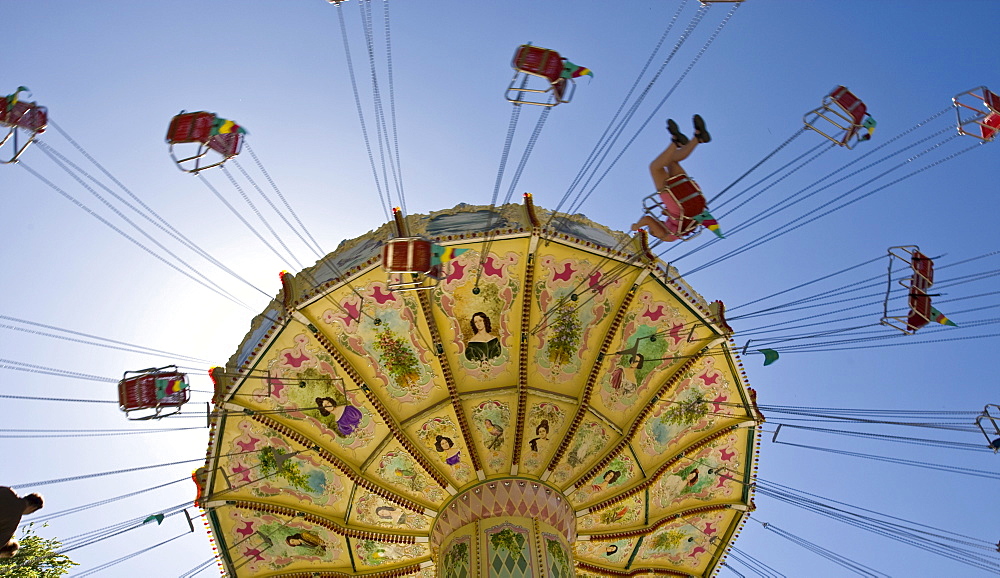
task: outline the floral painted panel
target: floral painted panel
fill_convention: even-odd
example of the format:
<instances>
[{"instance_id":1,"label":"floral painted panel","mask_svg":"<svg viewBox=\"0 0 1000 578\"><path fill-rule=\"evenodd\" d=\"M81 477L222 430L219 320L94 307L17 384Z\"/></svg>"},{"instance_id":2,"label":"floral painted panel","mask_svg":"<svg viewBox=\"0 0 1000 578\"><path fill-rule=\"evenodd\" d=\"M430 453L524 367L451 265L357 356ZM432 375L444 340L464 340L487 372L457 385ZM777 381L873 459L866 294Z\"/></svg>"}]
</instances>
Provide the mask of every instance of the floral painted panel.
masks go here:
<instances>
[{"instance_id":1,"label":"floral painted panel","mask_svg":"<svg viewBox=\"0 0 1000 578\"><path fill-rule=\"evenodd\" d=\"M383 453L377 461L372 466L376 475L392 489L420 503L437 505L445 499L446 493L416 462L410 455L397 446L397 448Z\"/></svg>"},{"instance_id":2,"label":"floral painted panel","mask_svg":"<svg viewBox=\"0 0 1000 578\"><path fill-rule=\"evenodd\" d=\"M607 450L612 436L617 434L607 426L597 421L587 421L579 427L562 460L555 470L553 476L553 481L558 484L563 484L572 481L572 477L577 474L583 473L585 467L592 463L603 451Z\"/></svg>"},{"instance_id":3,"label":"floral painted panel","mask_svg":"<svg viewBox=\"0 0 1000 578\"><path fill-rule=\"evenodd\" d=\"M514 425L511 421L511 412L508 403L497 400L488 400L474 404L471 410L471 421L480 438L482 447L479 454L485 461L485 467L492 471L505 470L510 458L509 453L514 435Z\"/></svg>"},{"instance_id":4,"label":"floral painted panel","mask_svg":"<svg viewBox=\"0 0 1000 578\"><path fill-rule=\"evenodd\" d=\"M228 499L236 499L240 494L295 508L310 505L322 508L332 507L345 499L345 483L349 483L345 475L331 466L313 452L292 446L282 434L250 419L245 419L230 425L229 432L236 434L228 442L229 457L219 471L219 476L227 485L216 484L216 491L226 491ZM340 504L336 515L343 515L344 504Z\"/></svg>"},{"instance_id":5,"label":"floral painted panel","mask_svg":"<svg viewBox=\"0 0 1000 578\"><path fill-rule=\"evenodd\" d=\"M658 301L650 291L640 292L623 318L620 332L614 346L615 353L609 355L605 373L600 379L597 390L601 401L610 414L623 414L622 422L628 421L641 409L648 398L655 394L664 381L669 369L685 361L682 357L693 347L700 344L689 345L688 338L691 317L685 317L680 310L665 301Z\"/></svg>"},{"instance_id":6,"label":"floral painted panel","mask_svg":"<svg viewBox=\"0 0 1000 578\"><path fill-rule=\"evenodd\" d=\"M358 567L376 567L389 564L394 565L406 562L414 562L421 558L429 557L430 553L428 544L424 543L412 544L401 544L384 542L368 539L352 539L354 558Z\"/></svg>"},{"instance_id":7,"label":"floral painted panel","mask_svg":"<svg viewBox=\"0 0 1000 578\"><path fill-rule=\"evenodd\" d=\"M376 375L384 384L384 395L400 404L425 401L434 387L432 368L434 356L417 336L422 334L418 322L420 315L420 305L412 292L391 292L383 282L370 282L362 287L354 287L358 292L347 292L336 298L337 306L324 308L321 317L322 323L331 326L324 331L335 333L337 344L352 355L360 355L370 364ZM328 303L321 300L318 304Z\"/></svg>"},{"instance_id":8,"label":"floral painted panel","mask_svg":"<svg viewBox=\"0 0 1000 578\"><path fill-rule=\"evenodd\" d=\"M622 454L612 459L608 465L604 468L592 479L585 483L569 496L570 501L578 508L585 504L595 502L615 496L624 488L632 484L637 477L638 470L632 457L628 455Z\"/></svg>"},{"instance_id":9,"label":"floral painted panel","mask_svg":"<svg viewBox=\"0 0 1000 578\"><path fill-rule=\"evenodd\" d=\"M724 405L733 397L732 385L727 374L717 368L717 364L727 362L722 356L701 359L681 376L668 399L657 402L652 412L647 416L639 430L638 440L639 454L650 461L645 463L663 463L660 458L670 453L667 448L678 449L728 423L743 419L746 413L742 408Z\"/></svg>"},{"instance_id":10,"label":"floral painted panel","mask_svg":"<svg viewBox=\"0 0 1000 578\"><path fill-rule=\"evenodd\" d=\"M468 250L449 262L449 272L432 296L445 317L443 325L450 326L451 344L458 353L454 358L456 377L462 383L462 373L476 380L469 384L494 379L513 370L509 362L517 356L513 334L519 330L519 317L510 315L520 309L514 306L521 291L519 280L513 275L518 272L522 257L512 250L500 255L491 252L483 261L481 275L479 271L480 251ZM442 337L449 333L442 326Z\"/></svg>"},{"instance_id":11,"label":"floral painted panel","mask_svg":"<svg viewBox=\"0 0 1000 578\"><path fill-rule=\"evenodd\" d=\"M292 518L239 508L228 508L225 519L233 526L229 533L233 539L230 555L235 564L254 574L280 570L292 571L298 568L317 564L349 567L343 538L329 529L298 518Z\"/></svg>"},{"instance_id":12,"label":"floral painted panel","mask_svg":"<svg viewBox=\"0 0 1000 578\"><path fill-rule=\"evenodd\" d=\"M437 456L437 469L445 476L455 481L455 486L459 487L473 479L474 474L469 456L458 427L451 416L429 418L416 429L415 435L424 445L426 455Z\"/></svg>"},{"instance_id":13,"label":"floral painted panel","mask_svg":"<svg viewBox=\"0 0 1000 578\"><path fill-rule=\"evenodd\" d=\"M415 512L359 487L353 497L351 509L350 522L374 527L401 530L424 531L429 530L432 520L427 516L421 513Z\"/></svg>"},{"instance_id":14,"label":"floral painted panel","mask_svg":"<svg viewBox=\"0 0 1000 578\"><path fill-rule=\"evenodd\" d=\"M508 522L503 524L486 529L488 575L492 578L530 578L535 576L532 559L530 553L530 542L531 538L529 530L523 527Z\"/></svg>"},{"instance_id":15,"label":"floral painted panel","mask_svg":"<svg viewBox=\"0 0 1000 578\"><path fill-rule=\"evenodd\" d=\"M313 439L331 441L333 448L339 454L354 457L367 455L372 441L380 434L384 436L384 427L370 403L354 384L345 378L338 364L307 332L294 334L289 341L283 334L277 342L270 359L266 364L267 376L260 379L248 379L241 392L249 393L253 402L276 411L276 415L289 420L302 420L309 424L304 428L318 430L310 435Z\"/></svg>"},{"instance_id":16,"label":"floral painted panel","mask_svg":"<svg viewBox=\"0 0 1000 578\"><path fill-rule=\"evenodd\" d=\"M544 559L549 578L573 578L574 574L574 569L568 552L562 538L553 534L543 532L541 535L544 552Z\"/></svg>"},{"instance_id":17,"label":"floral painted panel","mask_svg":"<svg viewBox=\"0 0 1000 578\"><path fill-rule=\"evenodd\" d=\"M461 536L453 541L444 552L442 560L443 578L470 578L472 571L471 536Z\"/></svg>"},{"instance_id":18,"label":"floral painted panel","mask_svg":"<svg viewBox=\"0 0 1000 578\"><path fill-rule=\"evenodd\" d=\"M536 281L533 290L537 306L542 314L535 337L536 342L535 363L537 372L547 381L566 382L581 373L583 362L593 345L590 338L595 337L598 325L612 313L616 305L610 298L625 281L619 278L607 284L601 282L602 273L597 270L597 263L584 259L560 259L550 254L539 259L536 271Z\"/></svg>"},{"instance_id":19,"label":"floral painted panel","mask_svg":"<svg viewBox=\"0 0 1000 578\"><path fill-rule=\"evenodd\" d=\"M627 498L578 518L577 525L580 532L591 533L613 531L625 528L636 527L644 523L645 513L645 492L639 492Z\"/></svg>"},{"instance_id":20,"label":"floral painted panel","mask_svg":"<svg viewBox=\"0 0 1000 578\"><path fill-rule=\"evenodd\" d=\"M732 509L688 516L667 523L645 538L635 558L634 564L649 563L668 564L680 570L699 575L706 567L716 549L722 546L720 540L713 540L717 536L723 536L734 520L736 514Z\"/></svg>"},{"instance_id":21,"label":"floral painted panel","mask_svg":"<svg viewBox=\"0 0 1000 578\"><path fill-rule=\"evenodd\" d=\"M540 470L546 465L545 461L555 449L564 434L567 423L567 411L559 404L549 401L538 401L542 398L532 396L529 400L529 408L525 417L524 444L522 451L522 472L527 473L541 474Z\"/></svg>"},{"instance_id":22,"label":"floral painted panel","mask_svg":"<svg viewBox=\"0 0 1000 578\"><path fill-rule=\"evenodd\" d=\"M718 501L734 502L741 499L747 469L745 461L749 436L753 430L740 428L693 452L686 455L663 474L650 488L650 515L657 517L667 512L699 506L699 502Z\"/></svg>"},{"instance_id":23,"label":"floral painted panel","mask_svg":"<svg viewBox=\"0 0 1000 578\"><path fill-rule=\"evenodd\" d=\"M638 538L621 538L613 541L577 541L574 546L576 559L589 561L599 564L614 566L623 565L628 559Z\"/></svg>"}]
</instances>

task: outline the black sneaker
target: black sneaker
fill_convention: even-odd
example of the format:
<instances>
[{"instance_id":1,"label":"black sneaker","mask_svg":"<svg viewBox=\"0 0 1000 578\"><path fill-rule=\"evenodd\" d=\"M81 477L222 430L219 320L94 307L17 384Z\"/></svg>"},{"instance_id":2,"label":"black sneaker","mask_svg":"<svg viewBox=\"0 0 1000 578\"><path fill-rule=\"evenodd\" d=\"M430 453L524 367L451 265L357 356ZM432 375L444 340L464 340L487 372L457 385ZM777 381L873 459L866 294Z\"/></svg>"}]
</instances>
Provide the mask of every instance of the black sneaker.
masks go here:
<instances>
[{"instance_id":1,"label":"black sneaker","mask_svg":"<svg viewBox=\"0 0 1000 578\"><path fill-rule=\"evenodd\" d=\"M679 131L679 127L673 119L667 119L667 129L671 136L674 143L678 146L685 146L689 141L688 137L687 137Z\"/></svg>"},{"instance_id":2,"label":"black sneaker","mask_svg":"<svg viewBox=\"0 0 1000 578\"><path fill-rule=\"evenodd\" d=\"M711 137L706 129L704 120L697 113L693 118L693 122L695 130L694 136L702 143L707 143L711 141Z\"/></svg>"}]
</instances>

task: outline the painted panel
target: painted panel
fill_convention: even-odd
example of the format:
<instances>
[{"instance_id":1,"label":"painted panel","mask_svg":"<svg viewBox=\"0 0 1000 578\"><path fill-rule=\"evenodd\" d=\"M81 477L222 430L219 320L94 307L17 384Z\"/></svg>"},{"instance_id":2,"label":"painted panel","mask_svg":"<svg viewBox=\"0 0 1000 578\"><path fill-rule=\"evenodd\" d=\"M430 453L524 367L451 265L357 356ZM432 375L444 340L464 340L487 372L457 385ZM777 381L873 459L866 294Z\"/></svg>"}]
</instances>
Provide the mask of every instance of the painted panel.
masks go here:
<instances>
[{"instance_id":1,"label":"painted panel","mask_svg":"<svg viewBox=\"0 0 1000 578\"><path fill-rule=\"evenodd\" d=\"M516 423L516 394L512 392L507 394L466 401L464 405L468 416L470 428L477 447L482 465L487 475L502 474L509 474L511 456L514 440L514 430Z\"/></svg>"},{"instance_id":2,"label":"painted panel","mask_svg":"<svg viewBox=\"0 0 1000 578\"><path fill-rule=\"evenodd\" d=\"M582 533L605 533L623 531L627 529L637 529L643 527L645 520L645 492L638 492L631 496L598 510L589 513L578 518L577 523L578 531Z\"/></svg>"},{"instance_id":3,"label":"painted panel","mask_svg":"<svg viewBox=\"0 0 1000 578\"><path fill-rule=\"evenodd\" d=\"M355 525L365 526L378 531L399 531L403 532L414 531L427 532L433 522L433 518L422 513L416 512L389 501L382 497L359 487L352 498L350 508L349 521Z\"/></svg>"},{"instance_id":4,"label":"painted panel","mask_svg":"<svg viewBox=\"0 0 1000 578\"><path fill-rule=\"evenodd\" d=\"M353 484L347 476L309 449L289 440L282 434L250 418L230 418L221 444L222 452L215 478L213 499L260 501L305 511L332 518L344 518L348 501L348 490Z\"/></svg>"},{"instance_id":5,"label":"painted panel","mask_svg":"<svg viewBox=\"0 0 1000 578\"><path fill-rule=\"evenodd\" d=\"M651 534L646 536L636 555L633 565L646 565L664 567L700 576L706 571L716 549L722 547L722 541L714 539L723 537L730 528L738 522L738 512L731 510L723 510L691 515L666 523Z\"/></svg>"},{"instance_id":6,"label":"painted panel","mask_svg":"<svg viewBox=\"0 0 1000 578\"><path fill-rule=\"evenodd\" d=\"M404 419L444 399L447 392L436 357L432 352L429 335L417 297L413 292L393 292L388 290L380 270L369 274L349 288L341 288L305 308L306 314L340 351L384 404Z\"/></svg>"},{"instance_id":7,"label":"painted panel","mask_svg":"<svg viewBox=\"0 0 1000 578\"><path fill-rule=\"evenodd\" d=\"M429 546L425 543L409 544L402 544L385 542L369 539L350 539L355 563L359 571L367 570L387 566L393 566L418 562L422 561L430 556Z\"/></svg>"},{"instance_id":8,"label":"painted panel","mask_svg":"<svg viewBox=\"0 0 1000 578\"><path fill-rule=\"evenodd\" d=\"M390 443L367 468L366 475L389 487L400 495L427 506L437 511L449 494L435 481L426 472L398 443Z\"/></svg>"},{"instance_id":9,"label":"painted panel","mask_svg":"<svg viewBox=\"0 0 1000 578\"><path fill-rule=\"evenodd\" d=\"M227 506L216 510L220 526L230 539L227 553L234 566L239 567L243 573L256 575L275 571L290 572L321 568L350 573L352 569L344 538L328 528L298 518L272 514L248 509Z\"/></svg>"},{"instance_id":10,"label":"painted panel","mask_svg":"<svg viewBox=\"0 0 1000 578\"><path fill-rule=\"evenodd\" d=\"M576 560L607 566L624 569L639 538L621 538L616 540L602 541L577 541L574 548Z\"/></svg>"},{"instance_id":11,"label":"painted panel","mask_svg":"<svg viewBox=\"0 0 1000 578\"><path fill-rule=\"evenodd\" d=\"M746 460L748 443L752 443L751 437L754 430L747 428L739 428L722 436L693 452L689 452L663 473L649 488L650 500L650 520L661 519L670 513L700 506L710 503L741 503L748 466Z\"/></svg>"},{"instance_id":12,"label":"painted panel","mask_svg":"<svg viewBox=\"0 0 1000 578\"><path fill-rule=\"evenodd\" d=\"M627 447L616 456L591 479L582 485L568 496L575 508L580 509L585 505L602 501L618 495L625 489L644 479L641 472Z\"/></svg>"},{"instance_id":13,"label":"painted panel","mask_svg":"<svg viewBox=\"0 0 1000 578\"><path fill-rule=\"evenodd\" d=\"M736 388L741 386L733 382L730 376L728 362L724 354L719 353L700 359L682 375L666 398L656 402L653 409L644 420L633 443L646 471L652 471L671 457L680 449L727 426L749 419L744 407L730 407L728 403L740 403L741 398Z\"/></svg>"},{"instance_id":14,"label":"painted panel","mask_svg":"<svg viewBox=\"0 0 1000 578\"><path fill-rule=\"evenodd\" d=\"M554 469L551 481L565 489L578 477L586 472L595 463L602 453L619 441L621 436L606 424L588 416L577 430L567 450L558 466Z\"/></svg>"},{"instance_id":15,"label":"painted panel","mask_svg":"<svg viewBox=\"0 0 1000 578\"><path fill-rule=\"evenodd\" d=\"M558 446L559 441L564 437L570 421L576 410L576 405L536 395L529 395L526 404L525 426L519 473L540 476Z\"/></svg>"},{"instance_id":16,"label":"painted panel","mask_svg":"<svg viewBox=\"0 0 1000 578\"><path fill-rule=\"evenodd\" d=\"M457 424L457 420L451 405L445 405L431 417L420 418L406 428L410 438L416 440L418 445L433 466L457 488L476 479L469 454L469 450Z\"/></svg>"},{"instance_id":17,"label":"painted panel","mask_svg":"<svg viewBox=\"0 0 1000 578\"><path fill-rule=\"evenodd\" d=\"M269 417L305 435L339 457L356 465L362 463L375 449L374 440L384 438L389 431L358 385L351 381L344 370L318 342L312 333L295 322L279 334L267 351L261 356L262 361L240 386L232 398L233 402L258 411L265 411Z\"/></svg>"},{"instance_id":18,"label":"painted panel","mask_svg":"<svg viewBox=\"0 0 1000 578\"><path fill-rule=\"evenodd\" d=\"M527 239L495 242L485 259L480 273L481 246L477 245L449 262L447 275L433 295L435 319L446 351L454 352L452 369L456 384L460 392L491 387L513 385L517 380L517 365L523 292L521 276Z\"/></svg>"},{"instance_id":19,"label":"painted panel","mask_svg":"<svg viewBox=\"0 0 1000 578\"><path fill-rule=\"evenodd\" d=\"M487 574L491 578L530 578L536 576L535 565L531 555L531 534L530 529L508 522L485 529Z\"/></svg>"}]
</instances>

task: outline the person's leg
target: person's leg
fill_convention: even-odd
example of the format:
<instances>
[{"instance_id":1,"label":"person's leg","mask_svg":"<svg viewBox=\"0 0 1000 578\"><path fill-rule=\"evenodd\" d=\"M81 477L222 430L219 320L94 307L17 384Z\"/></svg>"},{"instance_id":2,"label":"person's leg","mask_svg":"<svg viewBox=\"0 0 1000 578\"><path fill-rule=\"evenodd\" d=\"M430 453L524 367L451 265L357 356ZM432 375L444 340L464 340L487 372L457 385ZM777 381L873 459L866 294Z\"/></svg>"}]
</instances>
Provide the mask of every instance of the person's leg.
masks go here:
<instances>
[{"instance_id":1,"label":"person's leg","mask_svg":"<svg viewBox=\"0 0 1000 578\"><path fill-rule=\"evenodd\" d=\"M676 240L677 236L672 233L659 221L648 215L645 215L636 223L631 226L631 230L636 231L643 227L647 227L653 236L663 241L668 242Z\"/></svg>"}]
</instances>

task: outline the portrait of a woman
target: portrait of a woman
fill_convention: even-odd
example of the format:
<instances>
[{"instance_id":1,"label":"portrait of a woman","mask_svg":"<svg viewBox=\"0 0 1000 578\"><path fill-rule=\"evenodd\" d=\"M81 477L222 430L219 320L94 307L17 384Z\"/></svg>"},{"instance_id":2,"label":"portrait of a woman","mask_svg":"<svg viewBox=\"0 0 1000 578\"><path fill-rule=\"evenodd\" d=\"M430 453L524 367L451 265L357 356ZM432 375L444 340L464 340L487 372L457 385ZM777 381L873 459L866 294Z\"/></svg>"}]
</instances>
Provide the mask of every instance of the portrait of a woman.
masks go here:
<instances>
[{"instance_id":1,"label":"portrait of a woman","mask_svg":"<svg viewBox=\"0 0 1000 578\"><path fill-rule=\"evenodd\" d=\"M483 312L478 312L472 315L470 323L472 334L467 343L467 347L465 351L465 357L470 361L483 363L500 356L502 352L498 337L492 334L492 326L490 318Z\"/></svg>"},{"instance_id":2,"label":"portrait of a woman","mask_svg":"<svg viewBox=\"0 0 1000 578\"><path fill-rule=\"evenodd\" d=\"M351 405L347 404L339 405L335 399L331 397L317 397L315 400L319 412L321 416L326 417L333 416L335 424L335 430L340 436L345 437L350 436L359 425L363 415L359 409Z\"/></svg>"}]
</instances>

